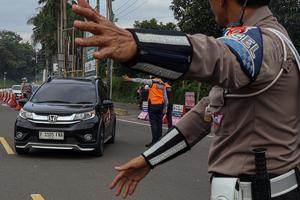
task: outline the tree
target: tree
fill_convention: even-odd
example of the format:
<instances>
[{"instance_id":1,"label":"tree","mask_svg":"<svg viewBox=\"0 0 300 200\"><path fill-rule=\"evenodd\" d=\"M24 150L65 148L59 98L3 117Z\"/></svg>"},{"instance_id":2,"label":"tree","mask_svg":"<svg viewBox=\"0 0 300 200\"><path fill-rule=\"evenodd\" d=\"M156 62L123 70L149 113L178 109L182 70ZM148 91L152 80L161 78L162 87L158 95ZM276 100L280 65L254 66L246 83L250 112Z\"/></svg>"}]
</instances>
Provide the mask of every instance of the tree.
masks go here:
<instances>
[{"instance_id":1,"label":"tree","mask_svg":"<svg viewBox=\"0 0 300 200\"><path fill-rule=\"evenodd\" d=\"M33 31L32 39L34 44L40 43L46 58L46 59L51 67L52 58L57 54L58 45L57 28L57 23L59 16L60 8L60 4L61 0L39 0L38 3L42 6L39 10L38 14L32 18L28 19L27 23L34 26ZM67 16L68 20L67 23L67 27L73 27L73 21L76 19L82 19L73 13L71 9L71 5L67 4ZM75 36L82 36L82 33L76 29ZM77 51L76 54L77 56Z\"/></svg>"},{"instance_id":2,"label":"tree","mask_svg":"<svg viewBox=\"0 0 300 200\"><path fill-rule=\"evenodd\" d=\"M198 33L202 33L211 36L217 36L220 34L220 30L216 24L212 13L210 8L209 1L205 0L173 0L171 6L169 7L173 10L175 19L178 20L178 25L181 30L187 33L193 34Z\"/></svg>"},{"instance_id":3,"label":"tree","mask_svg":"<svg viewBox=\"0 0 300 200\"><path fill-rule=\"evenodd\" d=\"M178 20L178 25L181 30L187 33L195 34L196 33L201 33L218 37L220 36L221 31L216 24L215 20L210 8L209 2L206 0L173 0L170 8L173 10L175 18ZM288 31L298 50L300 50L300 27L299 23L300 15L300 5L299 0L292 0L282 1L272 0L270 6L271 10L273 11L275 16L279 19L279 21Z\"/></svg>"},{"instance_id":4,"label":"tree","mask_svg":"<svg viewBox=\"0 0 300 200\"><path fill-rule=\"evenodd\" d=\"M277 1L273 0L270 7L274 14L287 30L297 49L300 51L300 20L299 22L300 16L300 4L299 0L297 0Z\"/></svg>"},{"instance_id":5,"label":"tree","mask_svg":"<svg viewBox=\"0 0 300 200\"><path fill-rule=\"evenodd\" d=\"M134 26L136 28L152 29L161 30L176 30L177 25L171 22L165 24L162 22L160 22L158 23L157 19L153 18L149 20L137 21L135 21Z\"/></svg>"},{"instance_id":6,"label":"tree","mask_svg":"<svg viewBox=\"0 0 300 200\"><path fill-rule=\"evenodd\" d=\"M16 81L20 81L20 78L25 76L33 80L36 68L35 52L32 46L27 42L26 43L22 42L22 38L17 34L13 32L3 30L5 31L0 31L0 73L7 72L7 76L8 78Z\"/></svg>"}]
</instances>

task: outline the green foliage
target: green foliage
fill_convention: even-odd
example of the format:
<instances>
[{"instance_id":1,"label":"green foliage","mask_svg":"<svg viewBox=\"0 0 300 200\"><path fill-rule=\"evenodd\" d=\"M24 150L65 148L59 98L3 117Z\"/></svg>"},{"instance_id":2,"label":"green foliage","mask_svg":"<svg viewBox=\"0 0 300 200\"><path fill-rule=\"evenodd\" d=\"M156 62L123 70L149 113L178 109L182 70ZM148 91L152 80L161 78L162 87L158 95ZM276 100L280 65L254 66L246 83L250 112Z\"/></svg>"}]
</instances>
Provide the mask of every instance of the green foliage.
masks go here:
<instances>
[{"instance_id":1,"label":"green foliage","mask_svg":"<svg viewBox=\"0 0 300 200\"><path fill-rule=\"evenodd\" d=\"M19 82L22 77L26 77L32 80L34 79L35 70L39 70L35 60L35 53L33 48L27 41L26 43L22 42L22 38L17 34L13 32L3 30L5 31L0 31L0 71L1 77L5 71L7 73L6 77L13 80Z\"/></svg>"},{"instance_id":2,"label":"green foliage","mask_svg":"<svg viewBox=\"0 0 300 200\"><path fill-rule=\"evenodd\" d=\"M60 0L39 0L38 4L42 5L42 6L36 16L33 17L28 20L27 23L34 26L33 31L32 39L35 45L36 44L40 43L44 52L44 56L48 63L51 67L52 58L57 54L58 45L57 26L57 22L59 17L60 7ZM82 19L74 14L71 10L71 6L67 3L67 27L73 27L73 21L77 19ZM75 36L82 36L82 32L75 30ZM72 49L72 46L69 48ZM76 54L79 52L75 52ZM77 50L80 51L80 49Z\"/></svg>"},{"instance_id":3,"label":"green foliage","mask_svg":"<svg viewBox=\"0 0 300 200\"><path fill-rule=\"evenodd\" d=\"M153 18L149 20L137 21L135 21L134 26L136 28L152 29L161 30L176 30L176 24L170 22L165 24L161 22L158 23L157 19Z\"/></svg>"},{"instance_id":4,"label":"green foliage","mask_svg":"<svg viewBox=\"0 0 300 200\"><path fill-rule=\"evenodd\" d=\"M136 90L137 90L139 85L135 83L128 82L124 82L121 77L113 77L113 85L112 89L113 91L112 98L114 101L121 102L132 103L136 102Z\"/></svg>"},{"instance_id":5,"label":"green foliage","mask_svg":"<svg viewBox=\"0 0 300 200\"><path fill-rule=\"evenodd\" d=\"M300 20L299 22L300 16L300 5L299 0L278 1L274 0L272 1L271 2L271 9L276 17L277 17L279 21L288 31L290 35L290 36L294 43L297 49L300 50Z\"/></svg>"},{"instance_id":6,"label":"green foliage","mask_svg":"<svg viewBox=\"0 0 300 200\"><path fill-rule=\"evenodd\" d=\"M1 76L0 81L0 87L1 89L8 88L9 88L13 85L19 85L20 83L21 82L17 82L13 80L7 79L5 82L5 88L4 86L4 82Z\"/></svg>"},{"instance_id":7,"label":"green foliage","mask_svg":"<svg viewBox=\"0 0 300 200\"><path fill-rule=\"evenodd\" d=\"M180 29L184 32L192 34L198 33L202 33L211 36L217 36L221 33L215 22L215 20L210 8L209 1L205 0L173 0L171 6L169 7L173 10L175 19L178 20L178 25Z\"/></svg>"}]
</instances>

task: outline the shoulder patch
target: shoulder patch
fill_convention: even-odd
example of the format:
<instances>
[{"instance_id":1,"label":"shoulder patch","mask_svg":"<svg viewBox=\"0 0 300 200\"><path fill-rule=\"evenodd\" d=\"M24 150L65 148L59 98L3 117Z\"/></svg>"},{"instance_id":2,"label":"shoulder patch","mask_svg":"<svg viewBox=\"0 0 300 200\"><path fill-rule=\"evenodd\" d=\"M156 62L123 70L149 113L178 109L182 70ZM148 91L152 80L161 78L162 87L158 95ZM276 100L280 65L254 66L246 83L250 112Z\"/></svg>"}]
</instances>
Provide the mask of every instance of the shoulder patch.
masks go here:
<instances>
[{"instance_id":1,"label":"shoulder patch","mask_svg":"<svg viewBox=\"0 0 300 200\"><path fill-rule=\"evenodd\" d=\"M256 27L232 27L234 28L229 28L225 30L223 37L219 38L219 40L223 41L230 49L232 53L234 53L238 60L242 69L246 74L250 78L251 82L255 81L260 71L262 65L263 57L263 44L261 30Z\"/></svg>"}]
</instances>

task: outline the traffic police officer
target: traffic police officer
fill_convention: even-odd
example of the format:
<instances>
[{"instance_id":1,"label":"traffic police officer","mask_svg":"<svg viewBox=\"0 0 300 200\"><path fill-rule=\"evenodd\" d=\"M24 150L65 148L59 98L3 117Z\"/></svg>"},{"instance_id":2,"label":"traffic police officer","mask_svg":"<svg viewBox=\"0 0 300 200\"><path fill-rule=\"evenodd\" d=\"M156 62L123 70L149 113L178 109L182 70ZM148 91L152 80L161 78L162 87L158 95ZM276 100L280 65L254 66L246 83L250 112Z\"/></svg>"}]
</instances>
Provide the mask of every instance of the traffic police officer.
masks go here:
<instances>
[{"instance_id":1,"label":"traffic police officer","mask_svg":"<svg viewBox=\"0 0 300 200\"><path fill-rule=\"evenodd\" d=\"M152 136L152 141L148 144L146 144L146 147L150 147L160 139L162 135L162 123L163 115L167 112L168 104L168 100L165 83L160 79L158 78L147 79L135 78L131 78L124 74L123 78L125 81L129 81L137 83L141 83L147 85L149 85L148 104L149 121L150 121Z\"/></svg>"},{"instance_id":2,"label":"traffic police officer","mask_svg":"<svg viewBox=\"0 0 300 200\"><path fill-rule=\"evenodd\" d=\"M255 174L256 169L253 149L260 148L267 148L266 156L268 173L270 178L270 195L274 200L287 199L295 200L300 199L296 178L297 167L300 163L300 111L299 107L300 93L300 79L299 75L300 59L285 29L281 26L268 8L269 0L209 0L213 12L219 25L226 27L223 37L217 39L201 34L189 35L179 32L130 29L126 30L116 27L94 11L84 0L80 0L78 5L73 7L74 12L87 18L87 22L74 21L74 25L79 29L92 32L95 36L88 38L76 38L76 44L83 46L98 46L102 48L93 55L96 59L110 58L120 61L125 65L133 69L139 70L170 79L189 79L208 82L214 85L208 97L204 98L188 113L159 141L140 156L121 166L114 168L119 172L112 183L111 188L118 187L117 196L124 190L124 197L133 194L138 184L149 172L153 168L187 151L210 132L214 134L209 154L209 172L213 174L211 199L238 199L248 200L252 199L251 183L247 179Z\"/></svg>"}]
</instances>

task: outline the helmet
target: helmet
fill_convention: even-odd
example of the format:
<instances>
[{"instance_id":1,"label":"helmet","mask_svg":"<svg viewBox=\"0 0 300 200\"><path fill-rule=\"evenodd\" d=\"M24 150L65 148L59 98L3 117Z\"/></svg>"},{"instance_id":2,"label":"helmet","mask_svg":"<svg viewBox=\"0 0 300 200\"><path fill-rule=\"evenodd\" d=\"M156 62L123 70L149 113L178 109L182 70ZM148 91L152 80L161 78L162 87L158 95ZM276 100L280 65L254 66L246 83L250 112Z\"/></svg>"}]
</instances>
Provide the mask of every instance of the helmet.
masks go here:
<instances>
[{"instance_id":1,"label":"helmet","mask_svg":"<svg viewBox=\"0 0 300 200\"><path fill-rule=\"evenodd\" d=\"M27 78L25 77L24 77L20 80L27 82Z\"/></svg>"}]
</instances>

